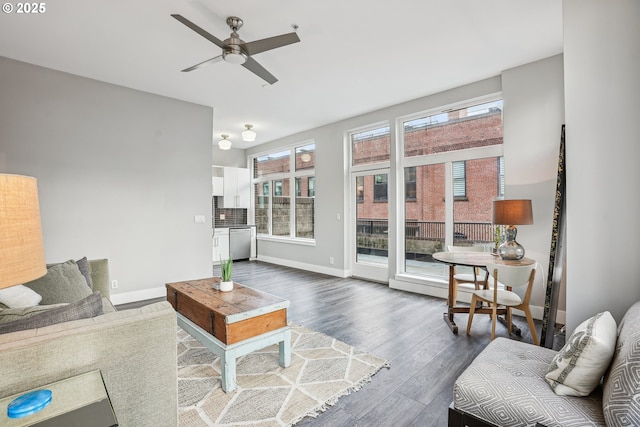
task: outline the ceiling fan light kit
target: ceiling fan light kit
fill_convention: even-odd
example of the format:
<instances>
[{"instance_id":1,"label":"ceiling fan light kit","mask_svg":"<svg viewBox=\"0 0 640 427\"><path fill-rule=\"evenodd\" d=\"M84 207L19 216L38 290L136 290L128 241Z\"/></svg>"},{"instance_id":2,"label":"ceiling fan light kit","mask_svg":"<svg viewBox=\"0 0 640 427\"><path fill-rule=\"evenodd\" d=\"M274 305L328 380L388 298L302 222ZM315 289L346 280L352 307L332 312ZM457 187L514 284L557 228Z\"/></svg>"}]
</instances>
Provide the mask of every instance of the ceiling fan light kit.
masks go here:
<instances>
[{"instance_id":1,"label":"ceiling fan light kit","mask_svg":"<svg viewBox=\"0 0 640 427\"><path fill-rule=\"evenodd\" d=\"M249 124L245 124L245 129L247 129L242 132L242 140L247 142L251 142L255 141L256 137L256 132L252 130L253 125Z\"/></svg>"},{"instance_id":2,"label":"ceiling fan light kit","mask_svg":"<svg viewBox=\"0 0 640 427\"><path fill-rule=\"evenodd\" d=\"M239 36L237 32L242 26L244 22L240 18L233 16L228 17L226 21L232 32L229 38L223 41L219 39L179 14L172 14L171 16L192 30L222 49L222 54L185 69L181 71L186 72L192 71L202 66L217 62L221 60L233 64L241 65L245 68L264 80L269 84L275 83L279 80L252 58L253 55L280 47L299 42L300 40L296 32L289 33L245 43ZM293 30L297 29L296 25Z\"/></svg>"},{"instance_id":3,"label":"ceiling fan light kit","mask_svg":"<svg viewBox=\"0 0 640 427\"><path fill-rule=\"evenodd\" d=\"M228 63L236 65L240 65L245 63L247 59L247 56L242 52L227 51L223 52L223 59Z\"/></svg>"},{"instance_id":4,"label":"ceiling fan light kit","mask_svg":"<svg viewBox=\"0 0 640 427\"><path fill-rule=\"evenodd\" d=\"M221 135L222 139L218 141L219 148L223 150L228 150L230 149L232 144L230 140L228 139L229 137L229 135L225 134L223 134Z\"/></svg>"}]
</instances>

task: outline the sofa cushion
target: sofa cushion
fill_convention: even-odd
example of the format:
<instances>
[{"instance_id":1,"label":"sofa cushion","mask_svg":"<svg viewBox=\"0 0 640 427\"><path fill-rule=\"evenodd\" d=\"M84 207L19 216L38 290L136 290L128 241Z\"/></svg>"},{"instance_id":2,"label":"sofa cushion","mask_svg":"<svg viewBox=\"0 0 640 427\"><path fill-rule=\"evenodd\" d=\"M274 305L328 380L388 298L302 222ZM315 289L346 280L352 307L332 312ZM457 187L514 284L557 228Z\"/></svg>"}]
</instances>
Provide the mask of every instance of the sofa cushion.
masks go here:
<instances>
[{"instance_id":1,"label":"sofa cushion","mask_svg":"<svg viewBox=\"0 0 640 427\"><path fill-rule=\"evenodd\" d=\"M625 314L618 328L618 337L615 352L608 372L606 376L603 391L603 408L604 416L608 426L640 426L640 303L635 303Z\"/></svg>"},{"instance_id":2,"label":"sofa cushion","mask_svg":"<svg viewBox=\"0 0 640 427\"><path fill-rule=\"evenodd\" d=\"M602 406L601 394L597 392L582 398L557 396L545 382L544 375L556 352L543 347L499 337L490 343L473 361L458 378L454 385L454 407L497 426L510 427L536 426L536 422L548 427L587 426L605 426L601 408Z\"/></svg>"},{"instance_id":3,"label":"sofa cushion","mask_svg":"<svg viewBox=\"0 0 640 427\"><path fill-rule=\"evenodd\" d=\"M599 384L610 363L615 349L617 332L615 320L609 312L604 311L583 322L577 327L564 346L553 359L545 376L547 381L556 394L570 396L588 396Z\"/></svg>"},{"instance_id":4,"label":"sofa cushion","mask_svg":"<svg viewBox=\"0 0 640 427\"><path fill-rule=\"evenodd\" d=\"M76 302L55 308L52 308L22 319L7 323L0 324L0 334L7 333L48 326L63 322L94 317L103 313L102 306L102 297L98 291Z\"/></svg>"},{"instance_id":5,"label":"sofa cushion","mask_svg":"<svg viewBox=\"0 0 640 427\"><path fill-rule=\"evenodd\" d=\"M50 266L47 270L47 274L43 277L24 284L42 296L41 305L47 305L61 303L69 303L77 301L91 295L92 291L88 286L75 261L71 260L63 263Z\"/></svg>"},{"instance_id":6,"label":"sofa cushion","mask_svg":"<svg viewBox=\"0 0 640 427\"><path fill-rule=\"evenodd\" d=\"M43 297L28 287L21 285L17 285L3 289L0 289L0 302L10 308L17 308L30 307L38 305Z\"/></svg>"},{"instance_id":7,"label":"sofa cushion","mask_svg":"<svg viewBox=\"0 0 640 427\"><path fill-rule=\"evenodd\" d=\"M62 304L44 305L38 305L30 307L16 308L8 308L0 311L0 324L7 323L27 318L44 311L68 305L67 303L60 303Z\"/></svg>"}]
</instances>

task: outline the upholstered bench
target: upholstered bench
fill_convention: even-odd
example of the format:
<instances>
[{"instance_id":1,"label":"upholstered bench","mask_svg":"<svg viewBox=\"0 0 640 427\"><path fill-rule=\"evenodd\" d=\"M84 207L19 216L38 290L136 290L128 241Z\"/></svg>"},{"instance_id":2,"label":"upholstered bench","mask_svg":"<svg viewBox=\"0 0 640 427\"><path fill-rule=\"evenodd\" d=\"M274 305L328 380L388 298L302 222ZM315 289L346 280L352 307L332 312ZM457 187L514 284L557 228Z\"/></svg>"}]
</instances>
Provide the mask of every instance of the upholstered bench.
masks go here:
<instances>
[{"instance_id":1,"label":"upholstered bench","mask_svg":"<svg viewBox=\"0 0 640 427\"><path fill-rule=\"evenodd\" d=\"M454 383L453 402L449 409L449 427L522 426L571 427L600 426L640 426L640 301L629 309L618 326L614 352L602 382L586 397L558 395L545 377L559 352L529 344L502 338L492 341L476 358Z\"/></svg>"}]
</instances>

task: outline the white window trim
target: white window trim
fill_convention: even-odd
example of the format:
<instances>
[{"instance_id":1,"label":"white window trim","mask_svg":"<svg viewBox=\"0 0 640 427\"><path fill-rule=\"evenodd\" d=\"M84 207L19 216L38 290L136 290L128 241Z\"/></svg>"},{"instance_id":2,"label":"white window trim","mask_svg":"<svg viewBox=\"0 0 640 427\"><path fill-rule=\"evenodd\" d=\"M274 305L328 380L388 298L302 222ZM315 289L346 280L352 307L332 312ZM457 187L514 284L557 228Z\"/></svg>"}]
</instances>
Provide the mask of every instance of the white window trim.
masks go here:
<instances>
[{"instance_id":1,"label":"white window trim","mask_svg":"<svg viewBox=\"0 0 640 427\"><path fill-rule=\"evenodd\" d=\"M316 176L314 168L296 171L295 166L295 162L296 148L306 146L311 144L315 145L315 139L310 139L304 141L252 154L248 158L249 169L251 170L251 207L249 216L255 224L255 184L259 183L289 180L290 196L294 201L296 197L295 190L295 184L296 178L311 176ZM269 234L257 233L257 240L273 241L310 246L315 246L315 239L303 238L295 237L295 203L290 203L290 209L289 236L273 236L273 189L270 185L270 191L268 211L268 228ZM289 149L289 172L285 172L270 174L258 177L253 177L254 159L276 152L288 151ZM314 189L314 198L317 193L317 180ZM315 235L315 224L314 226L314 237Z\"/></svg>"}]
</instances>

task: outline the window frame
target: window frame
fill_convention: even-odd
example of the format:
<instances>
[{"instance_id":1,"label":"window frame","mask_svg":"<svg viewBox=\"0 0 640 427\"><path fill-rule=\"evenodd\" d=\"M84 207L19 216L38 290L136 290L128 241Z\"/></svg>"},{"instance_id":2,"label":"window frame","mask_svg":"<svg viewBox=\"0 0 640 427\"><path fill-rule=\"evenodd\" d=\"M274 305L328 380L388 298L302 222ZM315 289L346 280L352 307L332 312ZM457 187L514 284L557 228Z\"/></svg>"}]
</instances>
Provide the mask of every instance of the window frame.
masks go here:
<instances>
[{"instance_id":1,"label":"window frame","mask_svg":"<svg viewBox=\"0 0 640 427\"><path fill-rule=\"evenodd\" d=\"M296 157L300 154L297 148L313 146L315 152L315 140L311 139L289 145L276 148L272 150L256 153L248 156L248 162L252 171L251 176L252 203L250 216L255 222L256 210L255 204L256 196L262 196L256 194L256 184L264 182L271 191L269 195L268 218L268 233L257 233L257 239L263 240L283 241L298 244L315 246L315 227L316 223L315 214L313 220L313 238L296 237L296 198L301 197L297 195L297 184L298 180L313 178L314 188L314 195L309 197L315 198L316 191L315 186L315 167L296 170ZM283 189L286 180L289 184L289 236L273 235L273 197L282 197L276 195L276 183L280 181ZM256 176L256 168L255 163L258 158L281 153L289 150L289 171L285 172L270 173L262 176ZM263 193L265 187L263 184Z\"/></svg>"},{"instance_id":2,"label":"window frame","mask_svg":"<svg viewBox=\"0 0 640 427\"><path fill-rule=\"evenodd\" d=\"M453 194L454 200L467 200L467 181L466 164L467 160L460 161L452 161L452 174ZM457 189L462 188L462 193L457 193ZM458 171L459 175L456 175Z\"/></svg>"},{"instance_id":3,"label":"window frame","mask_svg":"<svg viewBox=\"0 0 640 427\"><path fill-rule=\"evenodd\" d=\"M416 202L417 200L417 182L416 167L412 165L411 167L403 168L404 172L404 181L405 197L405 201ZM413 196L409 196L408 188L410 184L413 188ZM408 181L407 177L407 172L409 172L412 171L413 179Z\"/></svg>"},{"instance_id":4,"label":"window frame","mask_svg":"<svg viewBox=\"0 0 640 427\"><path fill-rule=\"evenodd\" d=\"M389 174L374 174L373 193L373 203L389 203L388 190ZM383 176L387 178L384 181L378 182L378 177L382 178ZM384 196L379 196L379 192L380 193L384 192ZM383 189L384 191L379 190Z\"/></svg>"}]
</instances>

